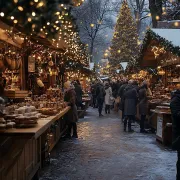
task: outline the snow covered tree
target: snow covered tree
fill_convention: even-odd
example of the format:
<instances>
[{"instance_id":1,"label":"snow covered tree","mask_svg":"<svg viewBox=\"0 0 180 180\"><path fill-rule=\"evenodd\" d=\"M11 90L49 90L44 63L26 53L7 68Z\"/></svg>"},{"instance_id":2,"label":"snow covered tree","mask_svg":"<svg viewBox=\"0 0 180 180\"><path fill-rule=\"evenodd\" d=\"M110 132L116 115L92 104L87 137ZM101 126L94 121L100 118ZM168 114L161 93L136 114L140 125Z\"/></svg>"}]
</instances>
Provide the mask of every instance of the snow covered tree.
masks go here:
<instances>
[{"instance_id":1,"label":"snow covered tree","mask_svg":"<svg viewBox=\"0 0 180 180\"><path fill-rule=\"evenodd\" d=\"M136 63L136 59L139 51L138 40L137 27L134 19L132 16L131 11L126 0L124 0L120 9L120 13L118 19L117 17L117 22L115 27L115 31L113 36L112 43L110 50L110 55L111 53L109 60L112 67L118 68L121 62L128 62L129 67L130 66L134 66Z\"/></svg>"}]
</instances>

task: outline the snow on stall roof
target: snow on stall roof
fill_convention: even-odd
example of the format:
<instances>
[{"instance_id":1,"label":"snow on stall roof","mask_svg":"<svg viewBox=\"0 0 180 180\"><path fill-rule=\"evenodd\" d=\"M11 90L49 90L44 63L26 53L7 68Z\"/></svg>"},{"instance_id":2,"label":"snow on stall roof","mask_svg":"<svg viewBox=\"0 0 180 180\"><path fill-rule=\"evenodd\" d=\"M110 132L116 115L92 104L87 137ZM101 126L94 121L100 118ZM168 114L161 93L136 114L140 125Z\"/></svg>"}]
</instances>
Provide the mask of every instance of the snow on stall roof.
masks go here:
<instances>
[{"instance_id":1,"label":"snow on stall roof","mask_svg":"<svg viewBox=\"0 0 180 180\"><path fill-rule=\"evenodd\" d=\"M180 29L150 29L158 35L164 38L169 41L175 46L180 46Z\"/></svg>"}]
</instances>

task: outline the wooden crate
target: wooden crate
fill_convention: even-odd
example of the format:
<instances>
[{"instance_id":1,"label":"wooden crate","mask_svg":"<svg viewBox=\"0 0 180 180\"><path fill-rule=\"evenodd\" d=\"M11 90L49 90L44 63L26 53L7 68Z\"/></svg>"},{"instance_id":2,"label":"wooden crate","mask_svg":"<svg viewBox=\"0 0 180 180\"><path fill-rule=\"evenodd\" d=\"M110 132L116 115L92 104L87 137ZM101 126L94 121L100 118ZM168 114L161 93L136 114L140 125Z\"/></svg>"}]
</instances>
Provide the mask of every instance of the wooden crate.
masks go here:
<instances>
[{"instance_id":1,"label":"wooden crate","mask_svg":"<svg viewBox=\"0 0 180 180\"><path fill-rule=\"evenodd\" d=\"M28 97L28 91L14 90L5 90L5 96L9 98L16 99L20 98L24 98Z\"/></svg>"}]
</instances>

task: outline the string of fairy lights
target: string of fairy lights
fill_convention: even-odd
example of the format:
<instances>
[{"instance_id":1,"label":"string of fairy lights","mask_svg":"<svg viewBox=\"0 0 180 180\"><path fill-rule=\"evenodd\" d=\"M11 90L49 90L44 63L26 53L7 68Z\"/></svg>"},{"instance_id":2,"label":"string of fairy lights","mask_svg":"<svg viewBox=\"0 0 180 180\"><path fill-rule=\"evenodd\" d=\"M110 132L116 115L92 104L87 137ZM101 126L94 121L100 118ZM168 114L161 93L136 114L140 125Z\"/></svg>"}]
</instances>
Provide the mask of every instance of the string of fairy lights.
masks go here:
<instances>
[{"instance_id":1,"label":"string of fairy lights","mask_svg":"<svg viewBox=\"0 0 180 180\"><path fill-rule=\"evenodd\" d=\"M20 36L21 40L26 41L27 48L31 48L32 52L36 57L39 61L43 59L50 60L54 53L59 55L61 59L60 64L65 64L71 67L75 67L81 65L87 67L89 63L89 58L87 46L82 43L79 36L78 32L78 28L76 25L74 17L70 14L72 6L80 6L85 0L72 0L67 3L62 3L62 0L57 1L45 0L29 0L31 1L23 0L3 0L0 4L0 20L12 26L12 28L5 31L9 34L13 41ZM50 48L43 45L39 45L39 41L37 40L35 45L31 40L33 36L39 36L43 38L48 39L52 45L57 51L55 51ZM38 46L40 46L38 53L36 50ZM65 52L60 51L58 50L65 49ZM23 29L23 32L20 30ZM62 47L62 43L64 47Z\"/></svg>"}]
</instances>

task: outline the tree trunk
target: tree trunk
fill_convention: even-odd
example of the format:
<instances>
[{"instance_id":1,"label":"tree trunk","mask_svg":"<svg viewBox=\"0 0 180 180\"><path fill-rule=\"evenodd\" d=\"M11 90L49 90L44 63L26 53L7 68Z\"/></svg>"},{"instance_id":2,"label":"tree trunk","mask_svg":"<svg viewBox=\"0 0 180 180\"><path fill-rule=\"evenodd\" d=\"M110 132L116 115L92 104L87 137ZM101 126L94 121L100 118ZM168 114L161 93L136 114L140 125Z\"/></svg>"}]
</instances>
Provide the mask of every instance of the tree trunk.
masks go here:
<instances>
[{"instance_id":1,"label":"tree trunk","mask_svg":"<svg viewBox=\"0 0 180 180\"><path fill-rule=\"evenodd\" d=\"M93 58L94 44L94 39L91 40L90 54L90 62L93 62Z\"/></svg>"},{"instance_id":2,"label":"tree trunk","mask_svg":"<svg viewBox=\"0 0 180 180\"><path fill-rule=\"evenodd\" d=\"M162 0L149 0L149 8L151 13L152 19L152 24L153 28L157 28L157 21L158 21L161 20L162 14ZM155 17L159 16L159 19L157 20L157 18Z\"/></svg>"},{"instance_id":3,"label":"tree trunk","mask_svg":"<svg viewBox=\"0 0 180 180\"><path fill-rule=\"evenodd\" d=\"M140 17L141 19L141 15L138 11L134 11L136 21L137 27L137 33L140 34L141 26L141 22Z\"/></svg>"}]
</instances>

